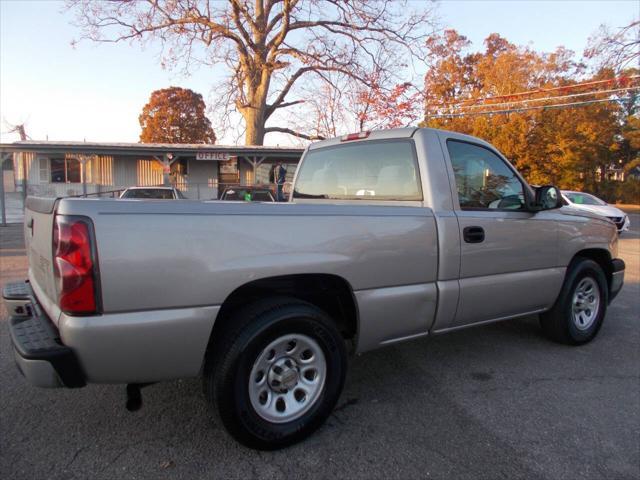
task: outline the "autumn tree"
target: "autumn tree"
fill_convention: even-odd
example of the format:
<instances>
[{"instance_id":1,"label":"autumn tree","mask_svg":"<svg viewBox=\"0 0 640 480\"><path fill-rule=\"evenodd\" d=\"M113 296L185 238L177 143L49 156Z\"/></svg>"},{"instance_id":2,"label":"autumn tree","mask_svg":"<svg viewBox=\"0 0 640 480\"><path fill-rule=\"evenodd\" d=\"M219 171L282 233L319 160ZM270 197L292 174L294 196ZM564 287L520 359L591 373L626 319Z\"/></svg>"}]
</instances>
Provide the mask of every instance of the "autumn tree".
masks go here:
<instances>
[{"instance_id":1,"label":"autumn tree","mask_svg":"<svg viewBox=\"0 0 640 480\"><path fill-rule=\"evenodd\" d=\"M358 117L360 130L368 130L386 128L394 128L405 127L416 123L420 116L420 107L424 104L422 92L409 82L395 84L391 89L383 89L375 82L370 89L361 89L357 104L361 107Z\"/></svg>"},{"instance_id":2,"label":"autumn tree","mask_svg":"<svg viewBox=\"0 0 640 480\"><path fill-rule=\"evenodd\" d=\"M585 50L584 55L585 59L590 62L598 74L617 75L627 79L627 83L632 84L632 79L640 74L640 20L636 19L627 25L616 29L602 24L598 32L590 37L588 46ZM616 137L617 143L617 148L615 152L615 166L621 168L628 173L640 162L640 90L627 90L625 99L620 102L621 109L619 115L621 128ZM621 191L620 185L612 185L604 186L611 190L618 191L618 197L624 197L627 202L639 203L640 199L640 181L629 178L625 183L629 184Z\"/></svg>"},{"instance_id":3,"label":"autumn tree","mask_svg":"<svg viewBox=\"0 0 640 480\"><path fill-rule=\"evenodd\" d=\"M279 126L265 125L280 110L305 101L295 94L300 84L314 82L317 86L325 81L327 72L339 72L364 85L368 83L367 73L374 71L382 72L385 79L390 79L405 68L409 60L422 58L421 44L426 36L431 16L430 3L417 3L417 12L411 12L407 1L377 0L256 0L250 2L239 0L216 1L202 0L152 0L96 2L91 0L68 0L67 4L75 13L84 38L106 42L158 40L162 45L165 60L170 66L179 64L188 69L195 65L226 66L229 74L225 82L217 91L225 106L237 110L243 117L246 129L245 143L261 145L268 132L281 132L303 137L307 136L289 125Z\"/></svg>"},{"instance_id":4,"label":"autumn tree","mask_svg":"<svg viewBox=\"0 0 640 480\"><path fill-rule=\"evenodd\" d=\"M410 82L403 82L382 87L377 79L371 78L368 85L359 84L346 77L339 75L333 75L330 80L332 85L320 85L304 104L304 108L294 114L295 123L305 130L310 137L318 139L333 137L349 132L402 127L414 125L423 117L423 91Z\"/></svg>"},{"instance_id":5,"label":"autumn tree","mask_svg":"<svg viewBox=\"0 0 640 480\"><path fill-rule=\"evenodd\" d=\"M518 101L516 97L509 97L520 92L546 88L566 80L576 68L571 61L572 52L561 49L550 55L541 55L528 48L520 48L497 34L492 34L485 39L483 51L470 51L471 43L455 30L447 30L443 34L430 37L426 45L431 57L431 62L425 77L425 100L426 116L425 123L429 126L448 129L477 136L491 142L500 150L520 169L527 172L538 159L544 162L541 152L534 152L529 143L532 128L536 123L536 112L528 112L509 114L481 115L494 104L498 110L507 100ZM482 100L487 98L495 99L488 105Z\"/></svg>"},{"instance_id":6,"label":"autumn tree","mask_svg":"<svg viewBox=\"0 0 640 480\"><path fill-rule=\"evenodd\" d=\"M209 120L205 115L205 103L201 95L191 90L178 87L171 87L152 92L149 101L143 108L139 121L142 131L140 137L140 143L199 143L214 144L216 139Z\"/></svg>"},{"instance_id":7,"label":"autumn tree","mask_svg":"<svg viewBox=\"0 0 640 480\"><path fill-rule=\"evenodd\" d=\"M560 47L551 53L537 52L527 47L518 47L495 33L486 38L483 50L473 51L470 42L456 31L449 30L428 39L426 46L431 55L431 62L425 76L425 125L467 133L484 139L496 146L534 184L554 183L564 188L586 189L597 193L605 185L597 171L604 172L612 164L621 165L636 153L629 151L632 129L625 129L626 120L637 111L637 95L640 83L631 71L617 77L613 70L602 70L588 77L583 62L575 62L573 52Z\"/></svg>"}]
</instances>

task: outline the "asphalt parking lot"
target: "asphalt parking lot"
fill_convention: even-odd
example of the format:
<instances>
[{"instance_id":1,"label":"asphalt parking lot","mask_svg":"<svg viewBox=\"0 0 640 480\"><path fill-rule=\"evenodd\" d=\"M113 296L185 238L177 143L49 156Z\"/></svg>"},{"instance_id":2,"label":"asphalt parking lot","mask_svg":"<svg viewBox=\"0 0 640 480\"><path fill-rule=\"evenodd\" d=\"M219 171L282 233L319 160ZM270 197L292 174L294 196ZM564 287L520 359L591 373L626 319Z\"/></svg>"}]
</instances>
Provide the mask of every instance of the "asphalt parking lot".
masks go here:
<instances>
[{"instance_id":1,"label":"asphalt parking lot","mask_svg":"<svg viewBox=\"0 0 640 480\"><path fill-rule=\"evenodd\" d=\"M625 288L610 308L599 337L589 345L572 348L551 343L541 336L535 317L511 321L390 347L353 359L345 390L338 406L324 427L303 443L279 452L256 452L240 446L211 420L198 378L153 385L143 391L145 406L135 414L125 410L124 386L93 385L77 390L40 390L28 385L14 367L4 307L0 316L0 477L7 479L236 478L525 478L529 479L640 478L640 214L631 215L633 230L621 238L620 255L627 264ZM27 265L19 227L0 227L1 283L23 279Z\"/></svg>"}]
</instances>

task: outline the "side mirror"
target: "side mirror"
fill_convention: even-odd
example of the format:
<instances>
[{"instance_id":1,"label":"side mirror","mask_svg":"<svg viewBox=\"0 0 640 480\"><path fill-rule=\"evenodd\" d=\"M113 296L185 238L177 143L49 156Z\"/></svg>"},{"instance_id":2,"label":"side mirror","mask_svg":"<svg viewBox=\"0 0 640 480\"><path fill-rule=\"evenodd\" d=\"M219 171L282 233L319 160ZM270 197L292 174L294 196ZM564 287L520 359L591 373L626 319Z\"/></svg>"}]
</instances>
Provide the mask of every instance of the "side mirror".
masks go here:
<instances>
[{"instance_id":1,"label":"side mirror","mask_svg":"<svg viewBox=\"0 0 640 480\"><path fill-rule=\"evenodd\" d=\"M540 210L547 210L559 208L563 206L562 198L560 190L556 187L551 185L547 185L536 188L535 206Z\"/></svg>"}]
</instances>

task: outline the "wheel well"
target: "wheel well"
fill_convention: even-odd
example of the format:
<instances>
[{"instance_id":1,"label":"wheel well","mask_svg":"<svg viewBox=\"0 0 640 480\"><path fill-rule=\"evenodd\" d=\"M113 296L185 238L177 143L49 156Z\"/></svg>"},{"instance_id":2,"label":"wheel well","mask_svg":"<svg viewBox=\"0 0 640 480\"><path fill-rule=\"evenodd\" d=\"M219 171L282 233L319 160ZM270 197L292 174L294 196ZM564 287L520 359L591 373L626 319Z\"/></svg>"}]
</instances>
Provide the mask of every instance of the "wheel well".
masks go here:
<instances>
[{"instance_id":1,"label":"wheel well","mask_svg":"<svg viewBox=\"0 0 640 480\"><path fill-rule=\"evenodd\" d=\"M293 297L310 303L325 311L334 322L340 333L346 340L355 341L358 327L356 302L351 287L347 281L339 276L327 274L297 274L264 278L247 283L237 288L225 299L213 328L212 338L216 337L216 332L225 327L232 317L232 313L239 308L258 300L275 296L284 296Z\"/></svg>"},{"instance_id":2,"label":"wheel well","mask_svg":"<svg viewBox=\"0 0 640 480\"><path fill-rule=\"evenodd\" d=\"M572 262L579 258L587 258L594 261L599 264L605 274L609 288L611 288L612 275L612 271L611 256L608 250L602 249L597 249L588 249L582 250L577 253L572 260Z\"/></svg>"}]
</instances>

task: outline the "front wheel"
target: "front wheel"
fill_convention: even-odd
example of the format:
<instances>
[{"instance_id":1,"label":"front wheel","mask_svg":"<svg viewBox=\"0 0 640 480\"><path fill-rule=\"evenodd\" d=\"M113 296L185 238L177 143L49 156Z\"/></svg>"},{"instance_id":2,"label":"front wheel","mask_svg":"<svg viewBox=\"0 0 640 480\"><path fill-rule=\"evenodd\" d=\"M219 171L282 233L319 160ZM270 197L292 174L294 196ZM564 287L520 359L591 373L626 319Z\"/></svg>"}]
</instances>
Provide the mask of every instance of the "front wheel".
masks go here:
<instances>
[{"instance_id":1,"label":"front wheel","mask_svg":"<svg viewBox=\"0 0 640 480\"><path fill-rule=\"evenodd\" d=\"M215 406L222 422L231 435L246 446L267 450L280 448L301 440L309 435L323 423L334 408L343 387L347 364L345 343L329 317L315 306L293 299L279 299L257 303L233 315L233 329L227 329L213 345L214 351L205 371L205 394Z\"/></svg>"},{"instance_id":2,"label":"front wheel","mask_svg":"<svg viewBox=\"0 0 640 480\"><path fill-rule=\"evenodd\" d=\"M604 320L608 298L608 287L606 278L602 269L596 262L581 257L570 264L566 278L559 296L551 310L540 315L540 320L543 331L548 337L557 342L574 345L584 344L592 340L597 334Z\"/></svg>"}]
</instances>

